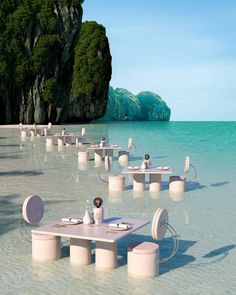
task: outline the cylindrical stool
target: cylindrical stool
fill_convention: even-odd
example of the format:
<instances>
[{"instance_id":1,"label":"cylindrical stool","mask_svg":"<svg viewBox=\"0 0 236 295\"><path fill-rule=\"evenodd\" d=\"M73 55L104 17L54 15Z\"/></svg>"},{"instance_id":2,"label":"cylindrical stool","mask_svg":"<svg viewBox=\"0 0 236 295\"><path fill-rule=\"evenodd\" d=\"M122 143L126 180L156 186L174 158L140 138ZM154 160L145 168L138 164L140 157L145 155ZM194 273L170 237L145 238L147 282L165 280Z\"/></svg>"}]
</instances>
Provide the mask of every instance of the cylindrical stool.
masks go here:
<instances>
[{"instance_id":1,"label":"cylindrical stool","mask_svg":"<svg viewBox=\"0 0 236 295\"><path fill-rule=\"evenodd\" d=\"M35 131L34 130L30 130L30 136L33 137L35 136Z\"/></svg>"},{"instance_id":2,"label":"cylindrical stool","mask_svg":"<svg viewBox=\"0 0 236 295\"><path fill-rule=\"evenodd\" d=\"M117 264L117 244L116 242L112 243L106 242L96 241L95 264L96 263L96 268L107 269L112 269L116 268Z\"/></svg>"},{"instance_id":3,"label":"cylindrical stool","mask_svg":"<svg viewBox=\"0 0 236 295\"><path fill-rule=\"evenodd\" d=\"M64 146L64 138L60 137L62 138L58 138L57 140L58 142L58 146Z\"/></svg>"},{"instance_id":4,"label":"cylindrical stool","mask_svg":"<svg viewBox=\"0 0 236 295\"><path fill-rule=\"evenodd\" d=\"M95 150L94 151L94 161L97 162L101 162L102 160L102 156L103 152L102 149L97 149Z\"/></svg>"},{"instance_id":5,"label":"cylindrical stool","mask_svg":"<svg viewBox=\"0 0 236 295\"><path fill-rule=\"evenodd\" d=\"M91 241L87 240L70 238L70 262L76 264L83 265L87 265L91 263Z\"/></svg>"},{"instance_id":6,"label":"cylindrical stool","mask_svg":"<svg viewBox=\"0 0 236 295\"><path fill-rule=\"evenodd\" d=\"M109 191L123 191L125 186L125 177L124 175L120 175L114 176L116 175L113 175L109 176Z\"/></svg>"},{"instance_id":7,"label":"cylindrical stool","mask_svg":"<svg viewBox=\"0 0 236 295\"><path fill-rule=\"evenodd\" d=\"M49 134L48 133L48 129L46 128L43 129L43 134L44 136L48 136Z\"/></svg>"},{"instance_id":8,"label":"cylindrical stool","mask_svg":"<svg viewBox=\"0 0 236 295\"><path fill-rule=\"evenodd\" d=\"M46 137L46 146L53 146L53 138L51 137Z\"/></svg>"},{"instance_id":9,"label":"cylindrical stool","mask_svg":"<svg viewBox=\"0 0 236 295\"><path fill-rule=\"evenodd\" d=\"M27 130L21 130L21 136L22 138L26 138L27 136Z\"/></svg>"},{"instance_id":10,"label":"cylindrical stool","mask_svg":"<svg viewBox=\"0 0 236 295\"><path fill-rule=\"evenodd\" d=\"M89 152L87 151L78 151L78 161L81 162L87 162L89 159Z\"/></svg>"},{"instance_id":11,"label":"cylindrical stool","mask_svg":"<svg viewBox=\"0 0 236 295\"><path fill-rule=\"evenodd\" d=\"M185 186L186 178L182 176L170 176L169 179L169 190L170 192L181 193L185 191Z\"/></svg>"},{"instance_id":12,"label":"cylindrical stool","mask_svg":"<svg viewBox=\"0 0 236 295\"><path fill-rule=\"evenodd\" d=\"M159 262L158 264L159 256L159 245L155 243L149 242L141 242L143 243L138 243L131 245L129 245L128 250L128 259L127 265L129 274L140 277L145 277L153 278L157 275L159 274Z\"/></svg>"},{"instance_id":13,"label":"cylindrical stool","mask_svg":"<svg viewBox=\"0 0 236 295\"><path fill-rule=\"evenodd\" d=\"M61 256L61 245L60 247L61 238L57 236L36 234L32 233L32 256L33 260L40 261L45 261L56 260L60 258Z\"/></svg>"},{"instance_id":14,"label":"cylindrical stool","mask_svg":"<svg viewBox=\"0 0 236 295\"><path fill-rule=\"evenodd\" d=\"M150 192L160 192L161 190L161 174L150 174L150 186L149 188Z\"/></svg>"},{"instance_id":15,"label":"cylindrical stool","mask_svg":"<svg viewBox=\"0 0 236 295\"><path fill-rule=\"evenodd\" d=\"M119 162L128 162L129 152L125 151L119 151L118 154L118 158Z\"/></svg>"},{"instance_id":16,"label":"cylindrical stool","mask_svg":"<svg viewBox=\"0 0 236 295\"><path fill-rule=\"evenodd\" d=\"M138 192L139 191L144 191L145 187L145 174L138 174L134 173L133 176L133 190Z\"/></svg>"}]
</instances>

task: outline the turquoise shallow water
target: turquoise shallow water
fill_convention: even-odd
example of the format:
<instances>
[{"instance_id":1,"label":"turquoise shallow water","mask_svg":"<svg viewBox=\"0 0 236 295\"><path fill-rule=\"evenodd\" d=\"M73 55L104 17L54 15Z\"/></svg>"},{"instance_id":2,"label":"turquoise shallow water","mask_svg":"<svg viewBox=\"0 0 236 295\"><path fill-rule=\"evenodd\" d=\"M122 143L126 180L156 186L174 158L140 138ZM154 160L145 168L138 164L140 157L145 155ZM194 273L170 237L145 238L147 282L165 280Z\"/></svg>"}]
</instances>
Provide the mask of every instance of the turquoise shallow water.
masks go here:
<instances>
[{"instance_id":1,"label":"turquoise shallow water","mask_svg":"<svg viewBox=\"0 0 236 295\"><path fill-rule=\"evenodd\" d=\"M72 126L65 126L70 131L79 131L85 126L87 131L87 141L99 139L104 135L112 143L118 143L123 147L127 146L128 137L132 137L137 147L131 163L139 166L144 153L150 153L154 166L170 166L175 174L183 174L184 157L189 155L198 172L197 179L199 183L192 182L193 173L188 174L187 190L182 196L170 195L168 191L168 178L163 176L163 188L160 194L150 194L148 190L140 194L134 194L130 188L131 180L126 177L126 189L122 195L115 195L108 192L107 185L98 179L98 169L91 160L86 168L78 165L75 146L70 146L58 152L56 145L52 152L46 152L44 138L27 139L24 143L20 141L19 131L15 129L0 129L0 270L0 294L88 294L176 294L217 294L236 294L236 232L234 227L236 202L236 122L137 122L135 123L98 124ZM94 263L86 267L79 267L70 265L68 254L68 242L63 245L63 258L58 261L40 264L31 261L31 245L21 238L19 227L20 210L24 198L31 194L39 194L45 202L45 213L42 224L73 213L84 211L87 199L91 200L96 196L101 196L104 200L105 214L110 215L150 219L158 206L168 208L171 223L180 235L180 248L175 258L160 266L160 276L154 279L138 280L127 275L126 255L128 243L138 239L150 240L150 225L144 228L119 243L119 267L112 272L96 271ZM171 247L169 236L160 243L162 256L168 255ZM115 158L113 162L113 171L117 172L122 169ZM103 167L101 174L106 177Z\"/></svg>"}]
</instances>

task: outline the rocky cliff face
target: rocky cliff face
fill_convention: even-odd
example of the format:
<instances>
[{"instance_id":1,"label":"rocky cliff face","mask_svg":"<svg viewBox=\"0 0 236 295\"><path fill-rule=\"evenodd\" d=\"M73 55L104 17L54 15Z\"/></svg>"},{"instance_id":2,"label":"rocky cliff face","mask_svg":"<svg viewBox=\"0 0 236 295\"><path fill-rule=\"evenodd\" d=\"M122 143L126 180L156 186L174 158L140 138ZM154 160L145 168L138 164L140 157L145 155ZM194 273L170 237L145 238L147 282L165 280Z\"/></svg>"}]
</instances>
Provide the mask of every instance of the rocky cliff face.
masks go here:
<instances>
[{"instance_id":1,"label":"rocky cliff face","mask_svg":"<svg viewBox=\"0 0 236 295\"><path fill-rule=\"evenodd\" d=\"M100 119L106 121L118 120L123 121L123 120L132 121L139 120L165 121L169 121L171 112L169 107L166 104L161 98L161 97L154 93L146 91L140 93L136 96L127 90L120 88L113 89L111 86L109 89L109 96L108 103L105 115Z\"/></svg>"},{"instance_id":2,"label":"rocky cliff face","mask_svg":"<svg viewBox=\"0 0 236 295\"><path fill-rule=\"evenodd\" d=\"M79 38L81 24L82 14L81 0L45 0L13 1L7 0L0 3L0 78L2 78L0 82L0 123L33 123L31 122L41 123L49 121L56 122L65 121L68 115L69 99L70 95L74 61L74 50Z\"/></svg>"},{"instance_id":3,"label":"rocky cliff face","mask_svg":"<svg viewBox=\"0 0 236 295\"><path fill-rule=\"evenodd\" d=\"M75 122L86 121L102 117L104 114L107 106L109 82L111 78L111 57L110 50L105 28L101 25L93 21L87 21L82 24L79 42L75 50L75 62L73 72L72 90L69 102L69 120Z\"/></svg>"}]
</instances>

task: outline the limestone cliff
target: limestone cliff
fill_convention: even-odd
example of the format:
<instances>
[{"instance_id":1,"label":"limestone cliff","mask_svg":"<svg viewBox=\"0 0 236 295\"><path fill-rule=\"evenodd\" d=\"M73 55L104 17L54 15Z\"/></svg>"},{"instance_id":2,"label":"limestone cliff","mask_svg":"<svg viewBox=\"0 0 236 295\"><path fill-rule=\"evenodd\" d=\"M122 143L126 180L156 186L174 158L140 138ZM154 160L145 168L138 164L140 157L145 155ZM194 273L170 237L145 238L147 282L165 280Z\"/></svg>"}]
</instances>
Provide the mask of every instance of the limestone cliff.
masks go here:
<instances>
[{"instance_id":1,"label":"limestone cliff","mask_svg":"<svg viewBox=\"0 0 236 295\"><path fill-rule=\"evenodd\" d=\"M40 0L14 1L6 0L0 2L0 113L0 122L3 123L33 123L31 122L41 123L49 121L58 122L66 120L70 94L74 60L74 49L78 42L81 24L82 14L81 0Z\"/></svg>"},{"instance_id":2,"label":"limestone cliff","mask_svg":"<svg viewBox=\"0 0 236 295\"><path fill-rule=\"evenodd\" d=\"M110 50L105 28L93 21L87 21L82 24L79 42L75 49L75 61L73 73L72 89L69 104L69 120L75 122L86 121L102 117L104 114L107 106L109 82L111 78L111 57Z\"/></svg>"}]
</instances>

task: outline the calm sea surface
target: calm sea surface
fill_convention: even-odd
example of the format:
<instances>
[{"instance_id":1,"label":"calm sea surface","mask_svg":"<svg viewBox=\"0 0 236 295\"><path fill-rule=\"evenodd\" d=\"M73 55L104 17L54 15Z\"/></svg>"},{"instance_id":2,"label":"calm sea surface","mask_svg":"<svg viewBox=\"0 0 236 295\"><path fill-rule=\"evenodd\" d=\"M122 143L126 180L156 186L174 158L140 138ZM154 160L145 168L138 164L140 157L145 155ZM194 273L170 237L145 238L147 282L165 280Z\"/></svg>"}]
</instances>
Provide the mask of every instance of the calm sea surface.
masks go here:
<instances>
[{"instance_id":1,"label":"calm sea surface","mask_svg":"<svg viewBox=\"0 0 236 295\"><path fill-rule=\"evenodd\" d=\"M106 178L104 167L96 167L91 160L86 167L78 165L76 146L65 147L61 152L55 145L50 153L46 151L44 138L28 139L22 143L17 129L0 129L0 294L69 294L134 294L213 295L236 294L236 226L236 122L142 122L138 123L126 123L79 125L67 125L66 130L75 132L86 126L86 142L95 141L104 136L112 143L116 143L126 149L128 138L132 137L136 145L130 164L141 165L143 154L150 153L153 166L170 166L174 174L184 175L184 156L189 155L197 170L197 182L193 181L193 169L187 176L187 191L182 195L171 195L168 190L168 176L163 176L163 185L161 193L150 194L148 189L139 195L132 192L130 178L126 176L126 189L122 195L109 194L107 184L101 181L98 176L99 171ZM96 270L94 264L84 267L70 265L68 241L63 246L63 258L54 262L36 263L31 260L31 244L22 238L19 228L22 201L30 194L39 194L45 203L45 213L41 225L77 212L84 213L87 198L92 201L95 196L103 197L106 216L121 216L133 218L151 219L157 207L167 207L170 222L180 235L180 247L176 257L160 266L160 276L153 279L135 279L127 275L127 245L136 240L151 241L150 224L119 243L118 248L119 255L118 268L113 271L105 272ZM168 235L160 243L162 258L170 253L172 244ZM115 174L122 170L115 156L112 169ZM60 132L62 126L53 129Z\"/></svg>"}]
</instances>

